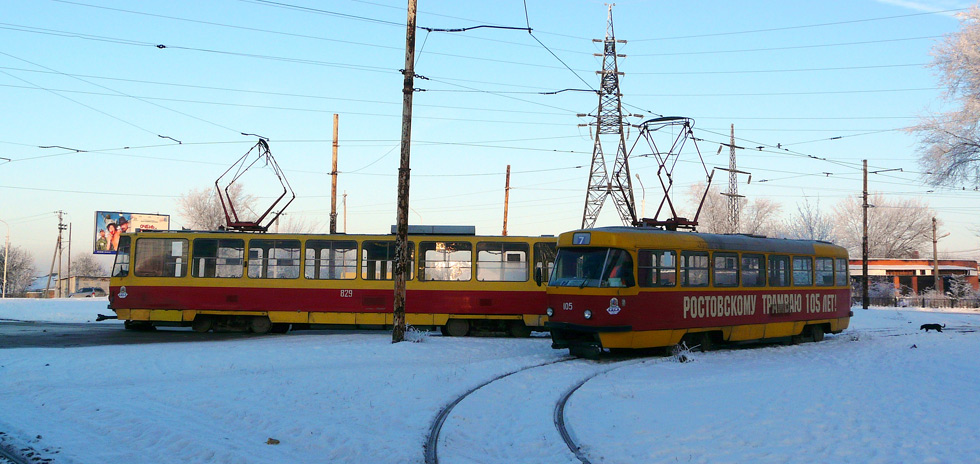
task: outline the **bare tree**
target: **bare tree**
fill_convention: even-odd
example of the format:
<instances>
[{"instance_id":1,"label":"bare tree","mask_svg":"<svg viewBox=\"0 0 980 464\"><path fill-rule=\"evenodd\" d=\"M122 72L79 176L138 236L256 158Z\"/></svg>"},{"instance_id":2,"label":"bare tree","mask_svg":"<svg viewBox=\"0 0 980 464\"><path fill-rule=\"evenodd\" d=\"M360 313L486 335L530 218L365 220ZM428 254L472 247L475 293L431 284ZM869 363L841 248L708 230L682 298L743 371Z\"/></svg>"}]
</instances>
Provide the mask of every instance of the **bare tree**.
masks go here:
<instances>
[{"instance_id":1,"label":"bare tree","mask_svg":"<svg viewBox=\"0 0 980 464\"><path fill-rule=\"evenodd\" d=\"M782 206L771 199L764 198L753 201L748 201L744 198L739 198L740 219L739 223L740 227L739 233L763 235L777 235L781 225L780 215ZM719 188L711 187L705 199L698 220L698 231L708 233L729 233L729 199L720 193ZM701 182L690 186L688 197L691 206L691 219L704 192L705 185Z\"/></svg>"},{"instance_id":2,"label":"bare tree","mask_svg":"<svg viewBox=\"0 0 980 464\"><path fill-rule=\"evenodd\" d=\"M71 262L71 276L96 277L106 277L110 275L107 268L90 254L81 254L74 257Z\"/></svg>"},{"instance_id":3,"label":"bare tree","mask_svg":"<svg viewBox=\"0 0 980 464\"><path fill-rule=\"evenodd\" d=\"M323 233L327 232L322 222L316 220L312 220L306 217L289 214L283 214L270 226L270 230L280 233L309 234Z\"/></svg>"},{"instance_id":4,"label":"bare tree","mask_svg":"<svg viewBox=\"0 0 980 464\"><path fill-rule=\"evenodd\" d=\"M218 230L219 226L226 225L225 211L214 187L199 190L193 189L181 195L177 201L178 212L186 222L186 227L197 230ZM241 184L232 184L228 189L228 194L239 214L253 212L256 201L256 198L245 193Z\"/></svg>"},{"instance_id":5,"label":"bare tree","mask_svg":"<svg viewBox=\"0 0 980 464\"><path fill-rule=\"evenodd\" d=\"M797 203L797 212L788 219L784 229L787 238L811 240L835 241L834 230L834 224L830 217L823 214L819 207L819 199L811 203L809 197L804 197L803 203Z\"/></svg>"},{"instance_id":6,"label":"bare tree","mask_svg":"<svg viewBox=\"0 0 980 464\"><path fill-rule=\"evenodd\" d=\"M9 262L7 268L7 288L5 292L7 296L20 296L24 294L26 289L37 275L37 270L34 264L34 258L30 253L18 247L11 247L9 251ZM0 247L0 273L2 273L4 261L4 255L2 247ZM0 275L0 287L3 284L2 275Z\"/></svg>"},{"instance_id":7,"label":"bare tree","mask_svg":"<svg viewBox=\"0 0 980 464\"><path fill-rule=\"evenodd\" d=\"M964 182L980 183L980 108L980 7L975 7L969 11L960 13L961 29L957 32L947 35L944 40L934 48L932 67L938 70L941 85L946 88L946 101L956 106L955 110L922 118L917 125L906 129L920 137L919 156L921 165L927 173L927 181L935 185L957 185Z\"/></svg>"},{"instance_id":8,"label":"bare tree","mask_svg":"<svg viewBox=\"0 0 980 464\"><path fill-rule=\"evenodd\" d=\"M875 206L868 209L868 230L869 256L880 258L914 258L921 252L930 248L932 236L932 218L936 214L918 198L908 198L890 200L879 193L875 193L869 197L869 203ZM862 198L856 195L845 198L835 208L835 234L840 245L846 247L851 255L860 255L863 235Z\"/></svg>"}]
</instances>

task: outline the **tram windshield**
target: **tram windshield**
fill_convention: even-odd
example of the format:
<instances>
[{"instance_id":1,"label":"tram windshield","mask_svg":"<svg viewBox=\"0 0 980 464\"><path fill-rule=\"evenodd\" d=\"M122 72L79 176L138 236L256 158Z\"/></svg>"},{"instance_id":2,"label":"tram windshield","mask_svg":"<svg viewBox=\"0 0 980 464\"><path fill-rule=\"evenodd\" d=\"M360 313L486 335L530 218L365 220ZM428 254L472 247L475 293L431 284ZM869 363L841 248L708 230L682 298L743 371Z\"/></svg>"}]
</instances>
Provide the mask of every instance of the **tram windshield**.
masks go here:
<instances>
[{"instance_id":1,"label":"tram windshield","mask_svg":"<svg viewBox=\"0 0 980 464\"><path fill-rule=\"evenodd\" d=\"M635 285L635 281L633 277L633 260L629 253L624 250L605 248L576 248L560 248L556 259L555 268L548 286L567 287L629 287Z\"/></svg>"}]
</instances>

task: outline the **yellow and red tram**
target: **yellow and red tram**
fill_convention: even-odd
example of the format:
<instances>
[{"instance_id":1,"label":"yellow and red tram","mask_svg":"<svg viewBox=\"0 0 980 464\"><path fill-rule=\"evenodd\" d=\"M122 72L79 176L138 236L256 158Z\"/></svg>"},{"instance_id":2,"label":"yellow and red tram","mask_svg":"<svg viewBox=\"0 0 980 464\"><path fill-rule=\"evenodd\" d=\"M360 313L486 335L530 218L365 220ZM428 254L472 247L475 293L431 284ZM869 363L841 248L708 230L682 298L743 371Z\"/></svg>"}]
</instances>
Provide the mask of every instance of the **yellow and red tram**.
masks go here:
<instances>
[{"instance_id":1,"label":"yellow and red tram","mask_svg":"<svg viewBox=\"0 0 980 464\"><path fill-rule=\"evenodd\" d=\"M258 333L287 331L290 327L375 327L392 325L395 235L360 235L262 234L235 232L146 231L122 235L110 282L110 307L129 328L149 328L155 326L189 326L201 332L213 329L247 329ZM517 337L544 328L545 283L555 257L556 237L477 236L470 226L413 227L409 235L411 262L406 297L406 322L414 326L438 328L452 336L466 335L471 329L504 330Z\"/></svg>"},{"instance_id":2,"label":"yellow and red tram","mask_svg":"<svg viewBox=\"0 0 980 464\"><path fill-rule=\"evenodd\" d=\"M641 227L610 227L573 231L559 235L555 266L547 290L547 311L554 349L568 348L572 354L592 357L607 349L630 349L673 346L683 341L706 349L716 343L780 338L822 340L825 333L838 333L847 328L851 314L847 250L823 241L776 239L740 234L708 234L672 231Z\"/></svg>"}]
</instances>

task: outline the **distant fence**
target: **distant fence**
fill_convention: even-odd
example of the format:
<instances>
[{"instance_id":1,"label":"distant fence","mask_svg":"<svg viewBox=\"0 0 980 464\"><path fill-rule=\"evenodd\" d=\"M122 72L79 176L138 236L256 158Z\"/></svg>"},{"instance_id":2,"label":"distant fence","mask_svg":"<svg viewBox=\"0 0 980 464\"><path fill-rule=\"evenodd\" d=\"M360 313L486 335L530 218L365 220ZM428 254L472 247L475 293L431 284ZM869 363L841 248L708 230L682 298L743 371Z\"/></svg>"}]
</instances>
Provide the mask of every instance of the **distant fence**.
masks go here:
<instances>
[{"instance_id":1,"label":"distant fence","mask_svg":"<svg viewBox=\"0 0 980 464\"><path fill-rule=\"evenodd\" d=\"M873 297L869 298L869 304L873 306L914 307L947 308L980 308L980 298L976 297L968 297L960 298L946 297L904 296L902 297ZM852 306L859 306L863 304L860 296L852 297Z\"/></svg>"}]
</instances>

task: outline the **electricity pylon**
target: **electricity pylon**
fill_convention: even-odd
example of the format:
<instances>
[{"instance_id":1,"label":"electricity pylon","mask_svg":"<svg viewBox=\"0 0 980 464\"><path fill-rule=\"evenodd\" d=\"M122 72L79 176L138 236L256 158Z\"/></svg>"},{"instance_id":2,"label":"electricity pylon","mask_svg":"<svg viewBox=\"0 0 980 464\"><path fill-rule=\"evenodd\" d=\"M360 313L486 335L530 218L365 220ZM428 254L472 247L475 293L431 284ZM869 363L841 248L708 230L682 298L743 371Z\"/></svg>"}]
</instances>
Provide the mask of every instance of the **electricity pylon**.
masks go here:
<instances>
[{"instance_id":1,"label":"electricity pylon","mask_svg":"<svg viewBox=\"0 0 980 464\"><path fill-rule=\"evenodd\" d=\"M625 144L624 124L619 83L619 76L624 74L618 71L617 58L626 56L616 54L616 43L626 43L626 40L616 40L614 34L611 4L608 13L607 33L604 40L594 39L593 42L602 42L604 47L602 71L596 71L601 77L601 85L599 91L599 104L595 123L594 148L582 224L582 228L590 228L594 226L606 197L612 196L623 225L637 225L636 210L628 163L628 155ZM601 135L618 136L618 146L611 178L607 171L601 141Z\"/></svg>"}]
</instances>

